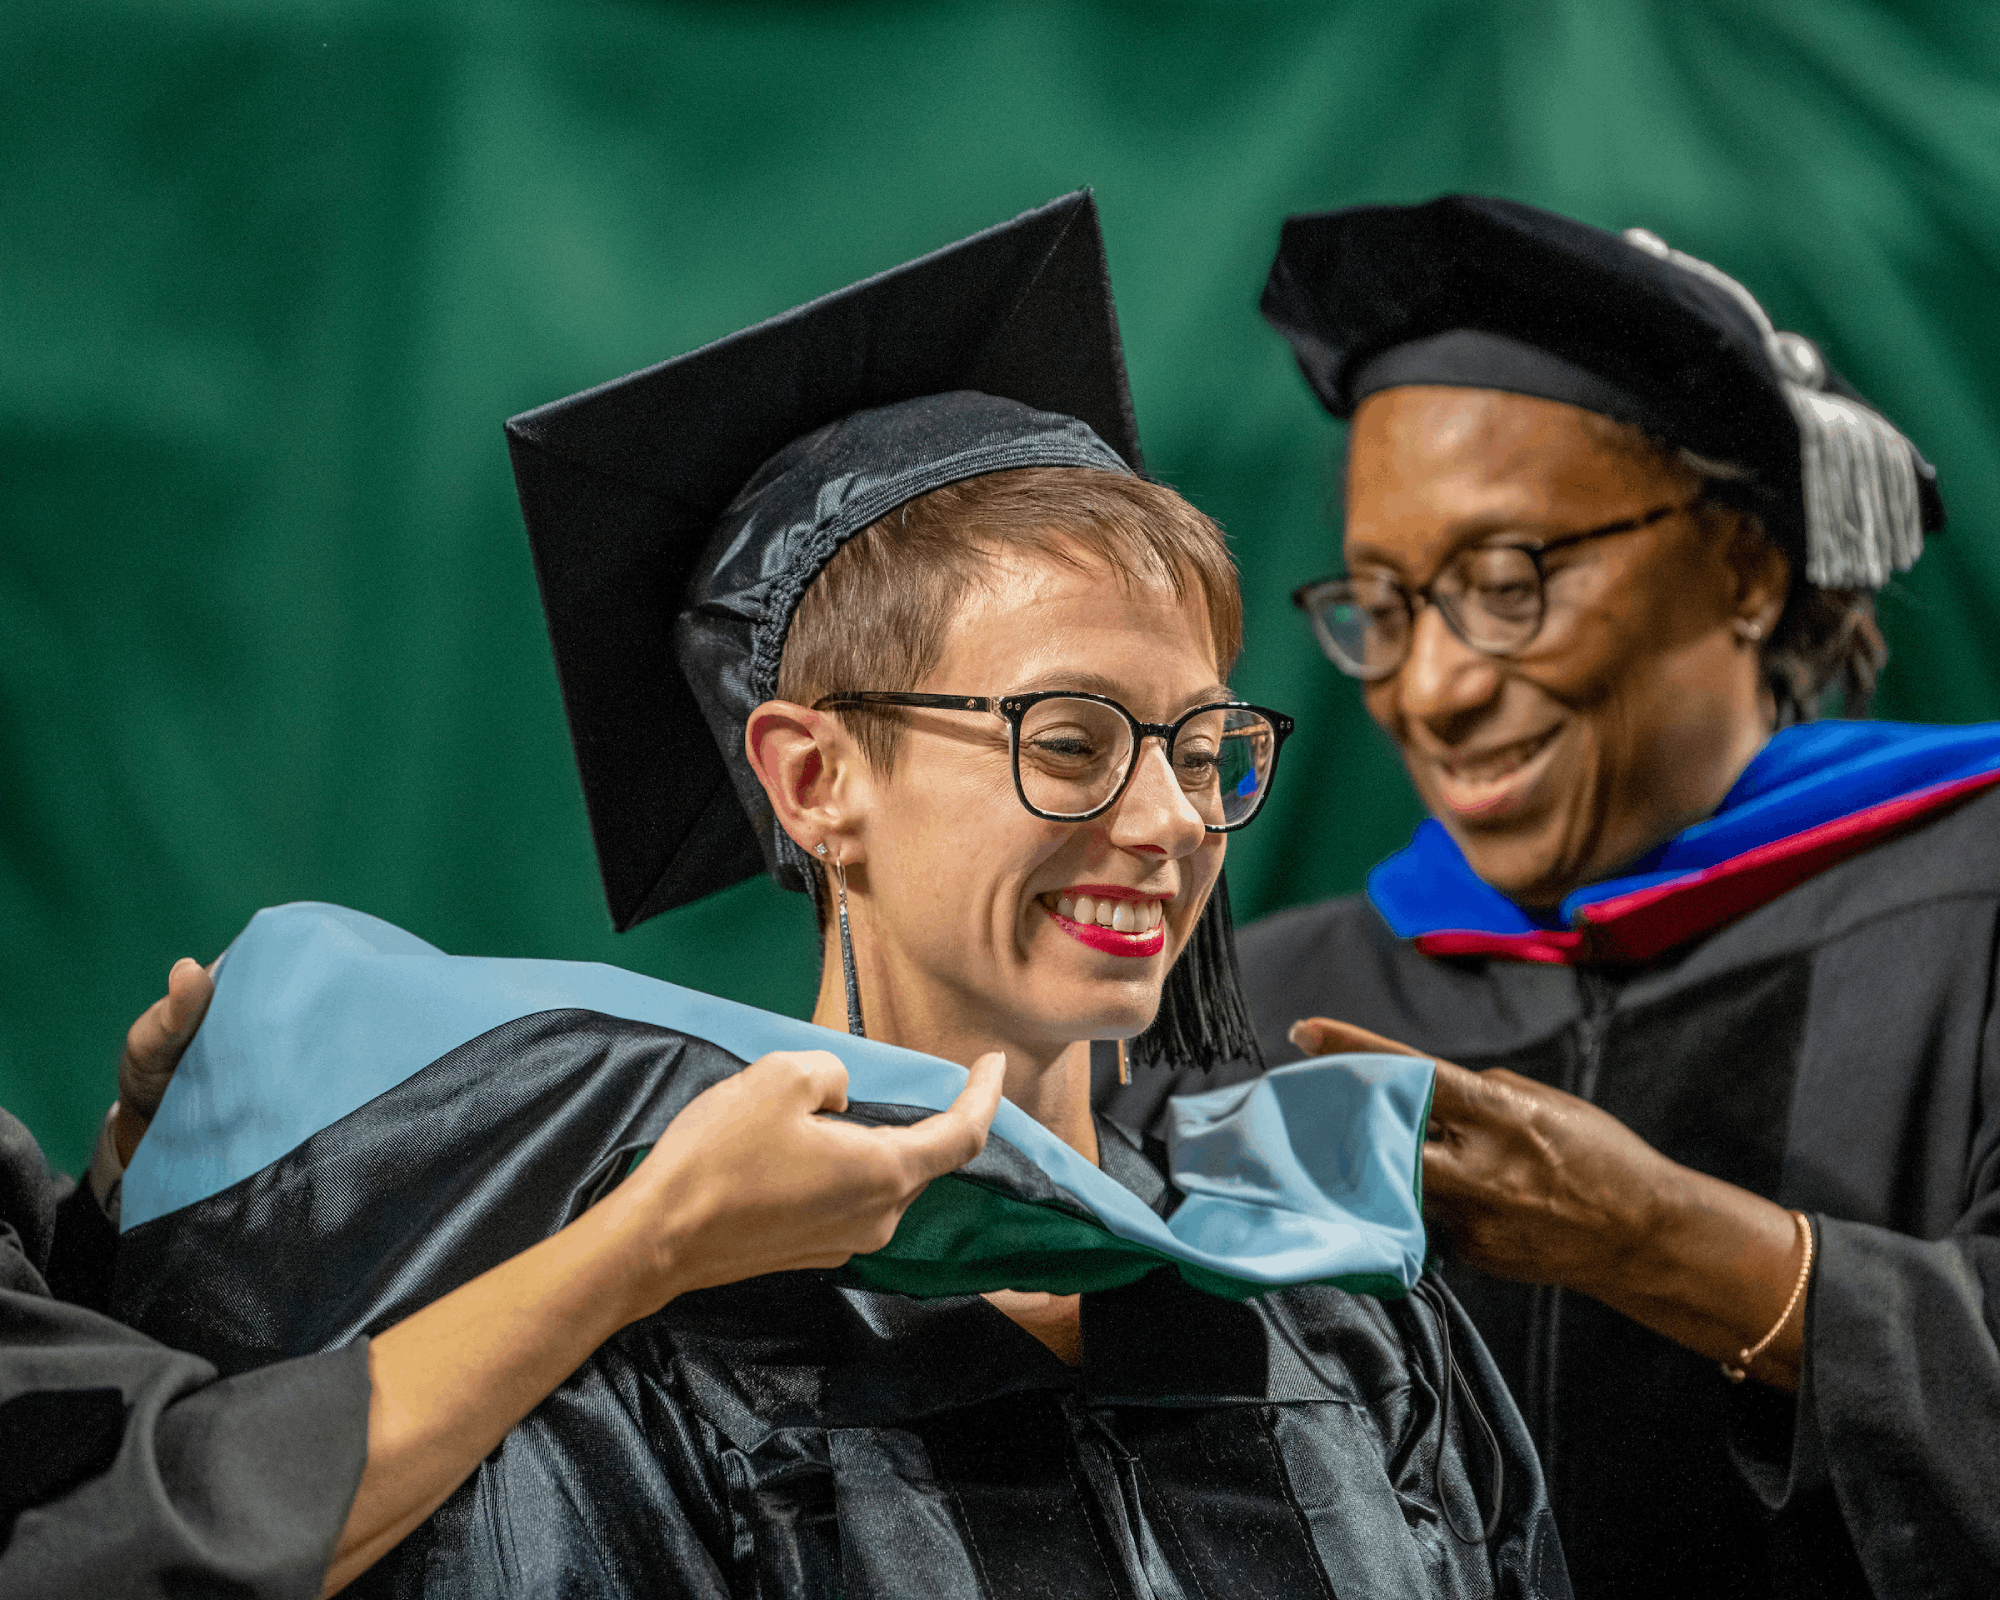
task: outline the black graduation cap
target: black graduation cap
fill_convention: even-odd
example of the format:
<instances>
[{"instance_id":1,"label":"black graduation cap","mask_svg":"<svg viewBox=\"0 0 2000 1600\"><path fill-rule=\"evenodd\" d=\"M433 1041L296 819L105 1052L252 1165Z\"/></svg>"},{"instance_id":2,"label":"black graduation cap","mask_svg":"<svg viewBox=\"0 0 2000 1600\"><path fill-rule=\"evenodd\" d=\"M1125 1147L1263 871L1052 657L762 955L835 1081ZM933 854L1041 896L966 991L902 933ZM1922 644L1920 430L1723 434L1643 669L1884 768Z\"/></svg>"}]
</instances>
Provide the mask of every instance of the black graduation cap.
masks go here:
<instances>
[{"instance_id":1,"label":"black graduation cap","mask_svg":"<svg viewBox=\"0 0 2000 1600\"><path fill-rule=\"evenodd\" d=\"M1765 524L1812 583L1877 588L1920 553L1923 533L1943 526L1943 508L1929 463L1827 365L1810 340L1776 329L1747 288L1641 229L1615 234L1526 204L1476 196L1448 196L1420 205L1356 207L1287 219L1262 298L1263 315L1290 341L1304 375L1332 414L1347 418L1368 394L1403 383L1487 387L1564 401L1635 425L1667 443L1749 469L1764 493Z\"/></svg>"},{"instance_id":2,"label":"black graduation cap","mask_svg":"<svg viewBox=\"0 0 2000 1600\"><path fill-rule=\"evenodd\" d=\"M608 902L618 930L768 869L803 889L803 859L778 828L741 748L747 714L775 691L779 653L799 598L843 541L909 499L950 482L1016 466L1065 465L1134 472L1143 470L1095 205L1081 190L999 226L665 363L510 419L506 430Z\"/></svg>"}]
</instances>

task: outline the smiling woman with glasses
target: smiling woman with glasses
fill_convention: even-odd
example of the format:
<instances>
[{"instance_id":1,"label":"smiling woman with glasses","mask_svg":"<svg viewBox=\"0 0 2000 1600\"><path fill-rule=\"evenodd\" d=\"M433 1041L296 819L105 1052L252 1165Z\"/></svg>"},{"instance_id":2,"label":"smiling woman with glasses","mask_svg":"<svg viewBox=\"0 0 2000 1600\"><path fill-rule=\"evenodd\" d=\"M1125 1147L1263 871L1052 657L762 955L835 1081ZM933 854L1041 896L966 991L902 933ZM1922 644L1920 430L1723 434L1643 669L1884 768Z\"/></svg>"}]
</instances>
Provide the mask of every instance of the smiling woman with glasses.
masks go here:
<instances>
[{"instance_id":1,"label":"smiling woman with glasses","mask_svg":"<svg viewBox=\"0 0 2000 1600\"><path fill-rule=\"evenodd\" d=\"M1230 691L1243 633L1238 573L1217 525L1142 471L1089 197L1081 196L674 361L514 420L511 443L608 900L621 928L765 874L811 897L820 932L811 1023L601 968L509 961L462 966L369 919L292 907L262 917L223 965L216 1010L263 977L265 1003L196 1072L264 1074L186 1106L256 1105L258 1156L220 1185L145 1178L120 1271L148 1312L234 1362L351 1336L544 1229L591 1229L671 1199L654 1241L555 1346L583 1365L504 1439L440 1447L470 1477L370 1575L374 1593L792 1600L1338 1594L1568 1600L1560 1545L1519 1416L1453 1299L1427 1273L1417 1174L1432 1064L1373 1054L1314 1062L1193 1108L1171 1141L1147 1141L1091 1112L1093 1045L1156 1079L1255 1059L1222 879L1232 837L1262 816L1291 721ZM306 928L319 959L285 965L268 948L280 929ZM501 1316L479 1326L493 1345L538 1344L534 1322ZM270 1162L271 1124L307 1134ZM272 1038L292 1039L311 1061L270 1060ZM830 1184L811 1152L848 1151Z\"/></svg>"}]
</instances>

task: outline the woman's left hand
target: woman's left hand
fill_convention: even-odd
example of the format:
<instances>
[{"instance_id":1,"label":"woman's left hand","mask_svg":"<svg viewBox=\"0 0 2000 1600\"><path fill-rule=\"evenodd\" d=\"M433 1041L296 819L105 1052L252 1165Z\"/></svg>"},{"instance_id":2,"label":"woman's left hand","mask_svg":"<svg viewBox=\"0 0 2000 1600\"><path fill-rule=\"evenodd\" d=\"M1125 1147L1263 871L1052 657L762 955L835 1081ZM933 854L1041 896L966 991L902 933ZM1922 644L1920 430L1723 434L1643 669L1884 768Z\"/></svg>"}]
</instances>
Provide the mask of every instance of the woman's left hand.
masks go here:
<instances>
[{"instance_id":1,"label":"woman's left hand","mask_svg":"<svg viewBox=\"0 0 2000 1600\"><path fill-rule=\"evenodd\" d=\"M1295 1024L1290 1037L1310 1055L1349 1051L1428 1056L1438 1073L1424 1157L1424 1214L1448 1254L1493 1275L1524 1282L1559 1284L1591 1295L1685 1345L1724 1361L1756 1340L1782 1312L1798 1274L1800 1254L1792 1215L1768 1200L1669 1160L1605 1111L1577 1097L1503 1069L1475 1073L1349 1024L1315 1017ZM1758 1376L1784 1387L1795 1387L1800 1318L1795 1316L1754 1368Z\"/></svg>"}]
</instances>

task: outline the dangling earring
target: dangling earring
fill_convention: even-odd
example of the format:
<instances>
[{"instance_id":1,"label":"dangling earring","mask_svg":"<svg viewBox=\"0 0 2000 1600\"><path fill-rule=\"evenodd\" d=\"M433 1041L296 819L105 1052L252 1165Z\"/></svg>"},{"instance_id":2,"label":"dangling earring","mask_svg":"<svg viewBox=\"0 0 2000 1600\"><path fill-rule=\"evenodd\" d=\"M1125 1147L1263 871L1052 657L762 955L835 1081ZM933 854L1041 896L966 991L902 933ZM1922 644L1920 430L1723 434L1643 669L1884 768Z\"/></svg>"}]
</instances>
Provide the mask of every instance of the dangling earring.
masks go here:
<instances>
[{"instance_id":1,"label":"dangling earring","mask_svg":"<svg viewBox=\"0 0 2000 1600\"><path fill-rule=\"evenodd\" d=\"M830 867L836 885L838 922L848 1018L848 1031L853 1036L866 1037L861 1008L858 979L853 952L848 913L844 865L837 857L829 860L826 843L822 842L816 846L816 855Z\"/></svg>"}]
</instances>

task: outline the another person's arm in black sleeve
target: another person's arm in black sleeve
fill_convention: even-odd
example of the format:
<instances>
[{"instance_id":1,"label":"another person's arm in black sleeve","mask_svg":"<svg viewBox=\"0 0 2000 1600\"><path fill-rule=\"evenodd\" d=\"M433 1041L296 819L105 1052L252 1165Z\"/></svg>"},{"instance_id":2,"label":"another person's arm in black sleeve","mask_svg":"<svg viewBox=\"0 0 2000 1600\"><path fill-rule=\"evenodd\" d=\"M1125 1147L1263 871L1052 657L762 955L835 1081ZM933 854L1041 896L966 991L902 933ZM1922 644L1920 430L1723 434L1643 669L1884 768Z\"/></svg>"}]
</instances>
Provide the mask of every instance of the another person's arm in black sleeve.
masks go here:
<instances>
[{"instance_id":1,"label":"another person's arm in black sleeve","mask_svg":"<svg viewBox=\"0 0 2000 1600\"><path fill-rule=\"evenodd\" d=\"M207 1362L166 1348L95 1312L51 1298L41 1271L59 1237L66 1181L52 1178L25 1127L0 1111L0 1594L16 1599L228 1592L248 1597L317 1596L365 1464L370 1390L366 1343L220 1381Z\"/></svg>"},{"instance_id":2,"label":"another person's arm in black sleeve","mask_svg":"<svg viewBox=\"0 0 2000 1600\"><path fill-rule=\"evenodd\" d=\"M0 1591L14 1600L225 1593L246 1597L317 1597L365 1464L370 1384L365 1342L216 1382L214 1369L192 1356L168 1350L95 1313L15 1289L0 1294Z\"/></svg>"},{"instance_id":3,"label":"another person's arm in black sleeve","mask_svg":"<svg viewBox=\"0 0 2000 1600\"><path fill-rule=\"evenodd\" d=\"M54 1298L97 1311L109 1312L117 1257L119 1200L124 1168L113 1137L120 1107L114 1106L103 1123L86 1179L73 1183L55 1205L53 1231L42 1275Z\"/></svg>"}]
</instances>

